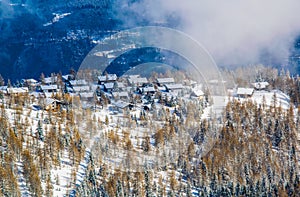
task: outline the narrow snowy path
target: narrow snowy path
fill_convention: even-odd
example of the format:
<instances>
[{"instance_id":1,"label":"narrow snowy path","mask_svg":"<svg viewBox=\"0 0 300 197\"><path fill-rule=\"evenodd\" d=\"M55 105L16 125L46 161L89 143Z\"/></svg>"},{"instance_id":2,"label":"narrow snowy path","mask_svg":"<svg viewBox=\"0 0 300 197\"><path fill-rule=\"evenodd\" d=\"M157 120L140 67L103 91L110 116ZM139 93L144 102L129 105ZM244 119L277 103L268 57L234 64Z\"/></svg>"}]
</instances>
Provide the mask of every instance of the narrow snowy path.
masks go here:
<instances>
[{"instance_id":1,"label":"narrow snowy path","mask_svg":"<svg viewBox=\"0 0 300 197\"><path fill-rule=\"evenodd\" d=\"M21 193L21 195L22 197L31 196L28 188L26 184L25 177L24 179L23 172L23 164L20 162L18 162L16 163L17 167L17 172L18 170L17 176L18 186Z\"/></svg>"},{"instance_id":2,"label":"narrow snowy path","mask_svg":"<svg viewBox=\"0 0 300 197\"><path fill-rule=\"evenodd\" d=\"M70 185L73 167L71 166L71 162L69 156L69 154L67 150L64 150L64 151L61 158L61 166L56 168L57 169L53 168L51 170L51 180L53 184L53 196L56 197L64 196L70 188ZM59 179L58 183L59 183L57 186L56 182L57 184L57 178Z\"/></svg>"},{"instance_id":3,"label":"narrow snowy path","mask_svg":"<svg viewBox=\"0 0 300 197\"><path fill-rule=\"evenodd\" d=\"M82 185L81 184L84 179L86 175L86 173L87 167L90 161L90 150L91 152L90 148L86 148L85 153L84 159L81 162L79 166L78 171L76 177L76 186Z\"/></svg>"},{"instance_id":4,"label":"narrow snowy path","mask_svg":"<svg viewBox=\"0 0 300 197\"><path fill-rule=\"evenodd\" d=\"M89 147L85 149L85 153L84 157L80 163L78 169L77 174L76 172L76 177L75 188L73 188L70 192L70 197L76 196L76 188L80 186L82 183L86 175L88 165L90 161L90 158L91 150Z\"/></svg>"}]
</instances>

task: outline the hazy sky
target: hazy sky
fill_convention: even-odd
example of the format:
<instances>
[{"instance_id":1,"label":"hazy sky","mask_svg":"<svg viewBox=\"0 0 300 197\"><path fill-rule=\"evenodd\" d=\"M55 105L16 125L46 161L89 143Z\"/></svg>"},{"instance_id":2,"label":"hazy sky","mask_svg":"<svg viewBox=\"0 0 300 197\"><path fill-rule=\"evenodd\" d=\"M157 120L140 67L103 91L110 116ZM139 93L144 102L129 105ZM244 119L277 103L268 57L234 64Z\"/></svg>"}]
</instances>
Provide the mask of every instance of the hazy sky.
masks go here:
<instances>
[{"instance_id":1,"label":"hazy sky","mask_svg":"<svg viewBox=\"0 0 300 197\"><path fill-rule=\"evenodd\" d=\"M222 64L233 65L231 64L245 65L260 62L261 58L265 58L267 53L269 58L278 63L284 64L288 58L290 46L291 48L295 39L300 33L300 22L298 13L300 6L300 0L250 0L246 1L236 0L228 0L224 1L218 0L143 0L133 3L128 3L130 0L120 0L118 8L118 12L123 21L130 26L134 25L136 19L132 18L124 17L124 10L133 12L138 16L136 20L144 19L153 22L160 22L167 21L170 16L175 16L178 20L178 28L193 37L208 49L218 64Z\"/></svg>"}]
</instances>

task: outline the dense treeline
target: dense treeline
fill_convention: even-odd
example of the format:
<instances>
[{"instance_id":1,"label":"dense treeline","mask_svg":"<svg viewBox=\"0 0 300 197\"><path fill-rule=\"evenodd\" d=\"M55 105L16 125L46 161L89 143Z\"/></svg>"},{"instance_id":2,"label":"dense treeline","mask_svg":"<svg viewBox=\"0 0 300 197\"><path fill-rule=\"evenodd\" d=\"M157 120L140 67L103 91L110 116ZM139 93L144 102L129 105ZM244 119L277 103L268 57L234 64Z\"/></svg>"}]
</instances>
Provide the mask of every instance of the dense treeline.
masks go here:
<instances>
[{"instance_id":1,"label":"dense treeline","mask_svg":"<svg viewBox=\"0 0 300 197\"><path fill-rule=\"evenodd\" d=\"M32 110L30 106L32 102L32 98L27 95L10 95L9 99L3 97L0 107L1 114L0 119L0 146L1 150L0 165L0 181L1 187L0 194L4 196L20 196L20 189L17 180L20 176L24 177L24 183L28 189L31 196L40 196L52 193L53 185L50 178L51 174L50 170L61 166L61 156L66 150L74 167L80 164L84 146L79 146L81 137L75 125L72 110L66 111L61 110L49 111L43 110L36 112L36 117L32 117ZM70 98L66 95L56 95L67 102ZM46 183L46 186L43 190L42 182Z\"/></svg>"},{"instance_id":2,"label":"dense treeline","mask_svg":"<svg viewBox=\"0 0 300 197\"><path fill-rule=\"evenodd\" d=\"M174 138L169 139L171 128L175 128L177 134L180 127L190 134L193 141L185 144L182 149L186 151L176 157L177 162L164 166L158 166L150 170L146 169L135 172L118 169L114 169L110 166L102 162L101 154L93 153L93 163L89 165L87 172L88 175L83 183L77 190L79 195L88 196L92 195L103 196L187 196L195 195L204 196L297 196L300 192L299 153L299 145L298 136L300 132L300 114L298 109L300 94L300 78L291 76L282 70L279 74L278 70L261 66L249 68L241 68L229 73L239 87L243 86L248 87L251 82L266 81L270 83L269 89L279 89L289 95L291 99L290 108L286 110L276 105L276 96L272 97L271 107L264 103L260 105L250 100L242 102L234 99L230 100L225 109L217 139L212 149L205 155L199 154L200 147L208 133L215 129L216 121L208 120L199 121L199 113L200 108L191 103L181 103L178 112L187 115L185 121L170 121L165 112L154 113L152 119L169 121L166 127L158 128L153 137L155 148L159 149L163 147L166 140L173 140ZM143 151L150 151L149 138L145 138Z\"/></svg>"},{"instance_id":3,"label":"dense treeline","mask_svg":"<svg viewBox=\"0 0 300 197\"><path fill-rule=\"evenodd\" d=\"M244 102L233 100L228 103L225 111L223 123L219 133L219 136L213 148L203 157L199 158L193 153L200 142L197 136L201 136L211 128L210 124L204 121L198 131L194 133L194 145L186 144L188 151L184 154L178 156L177 163L166 167L167 177L160 177L161 169L154 169L150 171L134 172L127 172L123 170L117 170L109 171L107 166L100 161L98 167L94 162L89 166L87 179L78 190L79 194L86 196L92 195L109 196L118 196L121 194L125 196L151 196L153 193L159 196L166 195L183 195L190 196L193 192L202 196L296 196L300 193L299 160L297 146L297 134L300 122L299 113L295 116L293 106L288 110L284 110L280 107L272 106L267 106L263 104L260 106L250 101Z\"/></svg>"}]
</instances>

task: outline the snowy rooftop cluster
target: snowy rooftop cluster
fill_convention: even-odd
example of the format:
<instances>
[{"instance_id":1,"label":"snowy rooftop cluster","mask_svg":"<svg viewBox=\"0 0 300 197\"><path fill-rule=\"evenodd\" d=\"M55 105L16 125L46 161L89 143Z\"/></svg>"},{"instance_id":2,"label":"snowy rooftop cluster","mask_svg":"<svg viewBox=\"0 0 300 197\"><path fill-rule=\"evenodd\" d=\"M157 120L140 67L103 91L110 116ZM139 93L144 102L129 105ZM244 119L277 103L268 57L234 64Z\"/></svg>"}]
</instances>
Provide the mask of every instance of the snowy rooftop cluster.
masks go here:
<instances>
[{"instance_id":1,"label":"snowy rooftop cluster","mask_svg":"<svg viewBox=\"0 0 300 197\"><path fill-rule=\"evenodd\" d=\"M48 98L55 99L49 102L49 99L43 103L47 105L55 106L53 103L63 104L55 94L68 94L71 96L78 96L85 105L83 106L87 107L95 103L112 102L118 109L119 101L127 103L127 104L132 103L140 102L148 105L155 102L158 98L171 99L175 99L179 96L185 95L186 97L193 98L203 99L204 95L203 91L201 90L202 86L192 81L175 82L174 77L160 77L151 80L137 75L126 75L118 78L116 74L105 74L97 77L95 81L83 79L77 79L71 74L60 76L54 75L50 77L41 77L40 81L33 79L23 79L18 86L20 87L14 87L0 86L0 92L8 95L13 94L28 94L33 97L38 98Z\"/></svg>"}]
</instances>

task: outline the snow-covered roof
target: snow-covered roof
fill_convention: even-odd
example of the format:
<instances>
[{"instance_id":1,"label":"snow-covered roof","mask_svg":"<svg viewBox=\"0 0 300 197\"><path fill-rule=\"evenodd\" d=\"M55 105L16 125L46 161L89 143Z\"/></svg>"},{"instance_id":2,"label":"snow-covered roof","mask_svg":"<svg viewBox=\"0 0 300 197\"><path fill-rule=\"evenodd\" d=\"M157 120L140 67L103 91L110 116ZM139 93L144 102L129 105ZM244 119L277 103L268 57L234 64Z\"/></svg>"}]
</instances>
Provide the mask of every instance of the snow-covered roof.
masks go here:
<instances>
[{"instance_id":1,"label":"snow-covered roof","mask_svg":"<svg viewBox=\"0 0 300 197\"><path fill-rule=\"evenodd\" d=\"M30 79L23 79L22 81L33 84L38 82L38 81L32 78Z\"/></svg>"},{"instance_id":2,"label":"snow-covered roof","mask_svg":"<svg viewBox=\"0 0 300 197\"><path fill-rule=\"evenodd\" d=\"M127 77L130 79L137 78L141 77L139 76L141 75L128 75Z\"/></svg>"},{"instance_id":3,"label":"snow-covered roof","mask_svg":"<svg viewBox=\"0 0 300 197\"><path fill-rule=\"evenodd\" d=\"M44 83L47 84L56 83L57 81L57 76L53 77L48 77L44 78Z\"/></svg>"},{"instance_id":4,"label":"snow-covered roof","mask_svg":"<svg viewBox=\"0 0 300 197\"><path fill-rule=\"evenodd\" d=\"M98 80L101 82L110 81L116 81L117 79L117 75L115 74L108 74L106 75L98 76Z\"/></svg>"},{"instance_id":5,"label":"snow-covered roof","mask_svg":"<svg viewBox=\"0 0 300 197\"><path fill-rule=\"evenodd\" d=\"M161 84L172 83L176 82L175 81L174 78L157 78L157 82Z\"/></svg>"},{"instance_id":6,"label":"snow-covered roof","mask_svg":"<svg viewBox=\"0 0 300 197\"><path fill-rule=\"evenodd\" d=\"M123 82L116 82L116 86L119 88L124 88L125 86Z\"/></svg>"},{"instance_id":7,"label":"snow-covered roof","mask_svg":"<svg viewBox=\"0 0 300 197\"><path fill-rule=\"evenodd\" d=\"M143 90L143 92L155 92L155 88L153 87L144 87Z\"/></svg>"},{"instance_id":8,"label":"snow-covered roof","mask_svg":"<svg viewBox=\"0 0 300 197\"><path fill-rule=\"evenodd\" d=\"M173 98L171 97L176 98L178 97L174 94L175 93L170 92L162 92L161 96L162 94L162 97L169 98Z\"/></svg>"},{"instance_id":9,"label":"snow-covered roof","mask_svg":"<svg viewBox=\"0 0 300 197\"><path fill-rule=\"evenodd\" d=\"M104 86L106 89L113 89L114 87L114 83L110 82L112 83L105 83Z\"/></svg>"},{"instance_id":10,"label":"snow-covered roof","mask_svg":"<svg viewBox=\"0 0 300 197\"><path fill-rule=\"evenodd\" d=\"M95 91L99 88L97 87L102 88L100 86L102 85L94 84L90 86L92 91Z\"/></svg>"},{"instance_id":11,"label":"snow-covered roof","mask_svg":"<svg viewBox=\"0 0 300 197\"><path fill-rule=\"evenodd\" d=\"M82 79L80 80L71 80L70 83L72 86L76 86L85 85L89 84L85 81L87 80Z\"/></svg>"},{"instance_id":12,"label":"snow-covered roof","mask_svg":"<svg viewBox=\"0 0 300 197\"><path fill-rule=\"evenodd\" d=\"M166 91L166 87L164 86L160 87L157 87L159 91L165 92Z\"/></svg>"},{"instance_id":13,"label":"snow-covered roof","mask_svg":"<svg viewBox=\"0 0 300 197\"><path fill-rule=\"evenodd\" d=\"M23 93L25 93L29 92L28 88L26 87L21 87L19 88L7 88L7 92L10 94Z\"/></svg>"},{"instance_id":14,"label":"snow-covered roof","mask_svg":"<svg viewBox=\"0 0 300 197\"><path fill-rule=\"evenodd\" d=\"M90 87L86 85L84 86L73 86L73 90L76 92L86 92L90 90Z\"/></svg>"},{"instance_id":15,"label":"snow-covered roof","mask_svg":"<svg viewBox=\"0 0 300 197\"><path fill-rule=\"evenodd\" d=\"M204 94L204 92L198 87L197 87L192 90L196 97L197 96L203 96Z\"/></svg>"},{"instance_id":16,"label":"snow-covered roof","mask_svg":"<svg viewBox=\"0 0 300 197\"><path fill-rule=\"evenodd\" d=\"M136 78L129 78L129 82L131 83L138 84L148 83L148 82L147 78L141 77L142 78L138 77Z\"/></svg>"},{"instance_id":17,"label":"snow-covered roof","mask_svg":"<svg viewBox=\"0 0 300 197\"><path fill-rule=\"evenodd\" d=\"M193 89L192 87L192 91L195 96L200 97L198 96L203 96L204 94L203 90L202 92L203 85L201 84L197 84Z\"/></svg>"},{"instance_id":18,"label":"snow-covered roof","mask_svg":"<svg viewBox=\"0 0 300 197\"><path fill-rule=\"evenodd\" d=\"M58 86L56 85L42 85L40 86L43 91L48 90L57 90L58 88Z\"/></svg>"},{"instance_id":19,"label":"snow-covered roof","mask_svg":"<svg viewBox=\"0 0 300 197\"><path fill-rule=\"evenodd\" d=\"M129 92L133 91L134 88L130 87L126 87L125 89L128 93Z\"/></svg>"},{"instance_id":20,"label":"snow-covered roof","mask_svg":"<svg viewBox=\"0 0 300 197\"><path fill-rule=\"evenodd\" d=\"M128 96L128 92L114 92L112 93L113 97L124 97L128 98L129 94Z\"/></svg>"},{"instance_id":21,"label":"snow-covered roof","mask_svg":"<svg viewBox=\"0 0 300 197\"><path fill-rule=\"evenodd\" d=\"M237 95L252 95L254 91L254 89L252 88L238 88L237 91Z\"/></svg>"},{"instance_id":22,"label":"snow-covered roof","mask_svg":"<svg viewBox=\"0 0 300 197\"><path fill-rule=\"evenodd\" d=\"M119 97L129 97L128 92L119 92Z\"/></svg>"},{"instance_id":23,"label":"snow-covered roof","mask_svg":"<svg viewBox=\"0 0 300 197\"><path fill-rule=\"evenodd\" d=\"M269 83L265 81L266 82L256 82L251 84L254 86L254 88L259 89L265 89L269 84Z\"/></svg>"},{"instance_id":24,"label":"snow-covered roof","mask_svg":"<svg viewBox=\"0 0 300 197\"><path fill-rule=\"evenodd\" d=\"M119 108L123 109L129 106L130 104L126 102L122 101L118 101L116 102L112 102L113 105Z\"/></svg>"},{"instance_id":25,"label":"snow-covered roof","mask_svg":"<svg viewBox=\"0 0 300 197\"><path fill-rule=\"evenodd\" d=\"M165 85L168 90L182 89L183 89L183 85L181 84L167 84Z\"/></svg>"},{"instance_id":26,"label":"snow-covered roof","mask_svg":"<svg viewBox=\"0 0 300 197\"><path fill-rule=\"evenodd\" d=\"M80 97L83 98L93 98L94 97L94 93L92 92L87 92L83 93L79 93Z\"/></svg>"}]
</instances>

